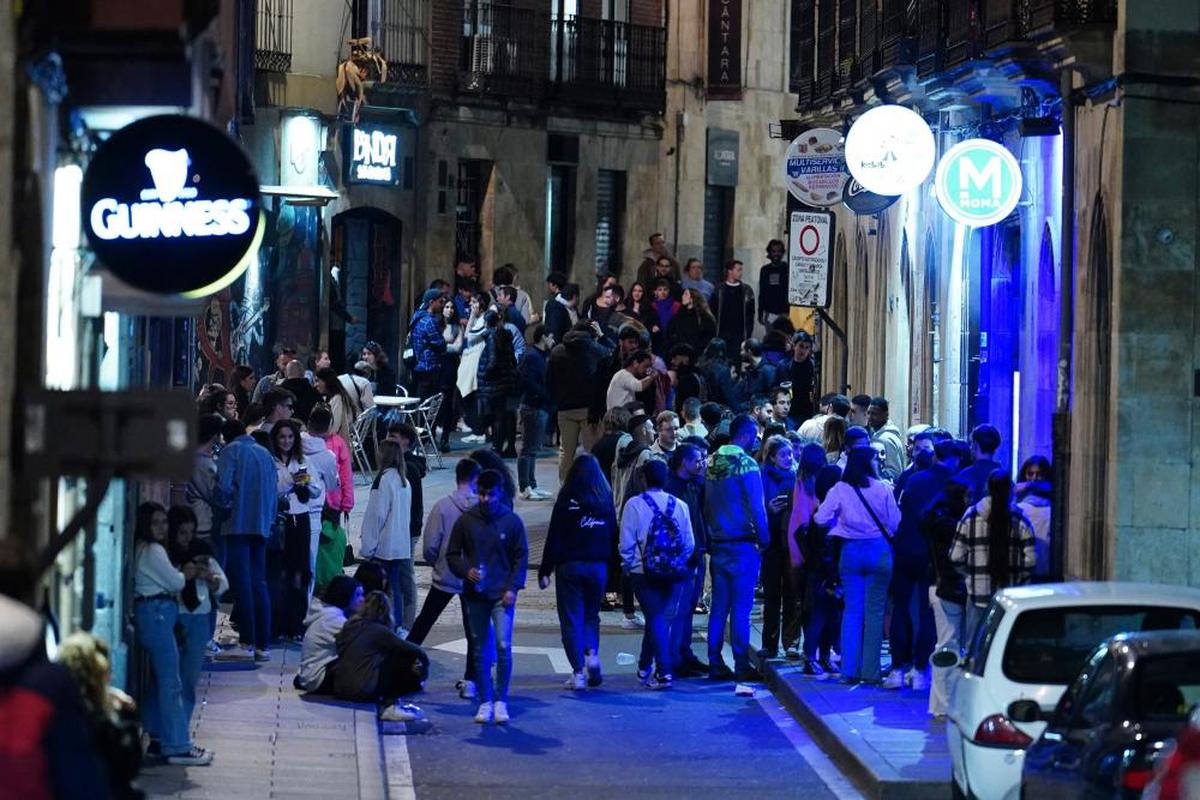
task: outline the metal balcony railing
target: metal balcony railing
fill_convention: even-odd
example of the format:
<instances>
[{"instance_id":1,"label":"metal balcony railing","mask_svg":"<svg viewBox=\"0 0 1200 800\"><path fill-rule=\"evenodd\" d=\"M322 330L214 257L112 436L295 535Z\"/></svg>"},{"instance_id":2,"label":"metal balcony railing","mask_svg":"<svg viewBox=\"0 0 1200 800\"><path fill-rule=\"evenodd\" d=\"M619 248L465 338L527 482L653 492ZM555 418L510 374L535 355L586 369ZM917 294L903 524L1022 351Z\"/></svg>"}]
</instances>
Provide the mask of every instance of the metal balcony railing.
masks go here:
<instances>
[{"instance_id":1,"label":"metal balcony railing","mask_svg":"<svg viewBox=\"0 0 1200 800\"><path fill-rule=\"evenodd\" d=\"M944 64L945 42L946 4L945 0L919 0L918 9L917 56L917 76L923 78L929 77L942 69Z\"/></svg>"},{"instance_id":2,"label":"metal balcony railing","mask_svg":"<svg viewBox=\"0 0 1200 800\"><path fill-rule=\"evenodd\" d=\"M1022 0L1022 4L1027 7L1027 23L1026 34L1049 28L1065 29L1096 25L1114 25L1117 18L1117 0Z\"/></svg>"},{"instance_id":3,"label":"metal balcony railing","mask_svg":"<svg viewBox=\"0 0 1200 800\"><path fill-rule=\"evenodd\" d=\"M915 59L915 39L917 0L883 0L879 39L880 59L880 68L885 69L911 65Z\"/></svg>"},{"instance_id":4,"label":"metal balcony railing","mask_svg":"<svg viewBox=\"0 0 1200 800\"><path fill-rule=\"evenodd\" d=\"M817 0L816 78L816 91L815 102L822 103L831 99L837 84L837 9L836 0Z\"/></svg>"},{"instance_id":5,"label":"metal balcony railing","mask_svg":"<svg viewBox=\"0 0 1200 800\"><path fill-rule=\"evenodd\" d=\"M864 78L869 78L879 71L880 67L879 39L880 35L880 15L879 0L860 0L859 15L860 32L859 37L859 54L860 68Z\"/></svg>"},{"instance_id":6,"label":"metal balcony railing","mask_svg":"<svg viewBox=\"0 0 1200 800\"><path fill-rule=\"evenodd\" d=\"M838 22L838 91L845 91L862 78L861 61L859 57L858 34L858 15L860 3L870 2L870 0L840 0Z\"/></svg>"},{"instance_id":7,"label":"metal balcony railing","mask_svg":"<svg viewBox=\"0 0 1200 800\"><path fill-rule=\"evenodd\" d=\"M257 0L255 23L255 68L262 71L285 73L290 71L292 60L293 0Z\"/></svg>"},{"instance_id":8,"label":"metal balcony railing","mask_svg":"<svg viewBox=\"0 0 1200 800\"><path fill-rule=\"evenodd\" d=\"M952 68L978 57L980 50L982 21L981 16L981 0L951 0L947 3L946 24L946 44L945 67Z\"/></svg>"},{"instance_id":9,"label":"metal balcony railing","mask_svg":"<svg viewBox=\"0 0 1200 800\"><path fill-rule=\"evenodd\" d=\"M430 5L429 0L383 0L379 10L379 27L374 44L378 46L388 65L386 85L390 87L419 89L427 87L429 82L429 65Z\"/></svg>"},{"instance_id":10,"label":"metal balcony railing","mask_svg":"<svg viewBox=\"0 0 1200 800\"><path fill-rule=\"evenodd\" d=\"M542 96L548 75L549 16L536 10L489 3L477 3L464 8L462 48L460 54L459 89L468 93L537 99Z\"/></svg>"},{"instance_id":11,"label":"metal balcony railing","mask_svg":"<svg viewBox=\"0 0 1200 800\"><path fill-rule=\"evenodd\" d=\"M661 112L665 105L665 72L666 46L665 29L577 16L551 20L550 65L551 86L556 97L576 105L598 105Z\"/></svg>"},{"instance_id":12,"label":"metal balcony railing","mask_svg":"<svg viewBox=\"0 0 1200 800\"><path fill-rule=\"evenodd\" d=\"M801 108L812 104L814 89L814 64L816 31L815 0L793 0L790 43L790 69L789 89L798 95L798 103Z\"/></svg>"}]
</instances>

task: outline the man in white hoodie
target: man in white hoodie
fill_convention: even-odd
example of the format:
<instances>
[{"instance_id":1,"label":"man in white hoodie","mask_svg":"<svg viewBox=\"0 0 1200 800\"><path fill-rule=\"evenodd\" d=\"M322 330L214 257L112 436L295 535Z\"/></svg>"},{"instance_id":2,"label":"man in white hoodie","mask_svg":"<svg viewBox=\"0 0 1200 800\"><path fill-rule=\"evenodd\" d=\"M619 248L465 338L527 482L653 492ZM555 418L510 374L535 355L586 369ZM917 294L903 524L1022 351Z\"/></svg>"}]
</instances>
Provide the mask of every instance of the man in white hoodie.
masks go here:
<instances>
[{"instance_id":1,"label":"man in white hoodie","mask_svg":"<svg viewBox=\"0 0 1200 800\"><path fill-rule=\"evenodd\" d=\"M363 587L351 576L341 575L333 577L325 589L323 598L312 600L305 622L306 628L302 644L301 658L298 672L294 679L294 688L316 694L333 694L333 672L337 658L336 637L349 617L355 613L364 601Z\"/></svg>"},{"instance_id":2,"label":"man in white hoodie","mask_svg":"<svg viewBox=\"0 0 1200 800\"><path fill-rule=\"evenodd\" d=\"M432 507L424 528L423 559L432 566L431 586L412 628L407 637L407 641L420 645L454 596L462 597L463 583L449 568L446 555L451 533L456 522L467 510L477 504L476 481L481 471L480 465L467 457L456 464L456 490L437 501ZM463 699L474 699L476 695L475 681L472 674L472 653L471 638L466 632L465 604L463 607L463 625L468 647L464 679L457 685Z\"/></svg>"}]
</instances>

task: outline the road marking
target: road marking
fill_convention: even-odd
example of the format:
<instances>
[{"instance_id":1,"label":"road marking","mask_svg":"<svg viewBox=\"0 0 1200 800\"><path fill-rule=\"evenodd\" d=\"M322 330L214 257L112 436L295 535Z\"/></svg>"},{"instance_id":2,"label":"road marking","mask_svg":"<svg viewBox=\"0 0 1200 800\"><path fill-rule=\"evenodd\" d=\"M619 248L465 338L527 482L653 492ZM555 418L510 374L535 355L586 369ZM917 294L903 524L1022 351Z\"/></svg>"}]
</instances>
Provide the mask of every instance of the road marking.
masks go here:
<instances>
[{"instance_id":1,"label":"road marking","mask_svg":"<svg viewBox=\"0 0 1200 800\"><path fill-rule=\"evenodd\" d=\"M552 669L557 673L566 674L571 674L573 670L566 655L560 648L514 645L511 649L515 655L539 655L546 656L550 661ZM433 645L433 649L465 656L467 652L467 639L461 638L437 645Z\"/></svg>"},{"instance_id":2,"label":"road marking","mask_svg":"<svg viewBox=\"0 0 1200 800\"><path fill-rule=\"evenodd\" d=\"M756 692L755 699L771 720L818 776L828 789L840 800L860 800L864 797L811 739L803 728L780 704L769 691Z\"/></svg>"},{"instance_id":3,"label":"road marking","mask_svg":"<svg viewBox=\"0 0 1200 800\"><path fill-rule=\"evenodd\" d=\"M388 800L416 800L414 778L405 735L382 735L384 754L386 767Z\"/></svg>"}]
</instances>

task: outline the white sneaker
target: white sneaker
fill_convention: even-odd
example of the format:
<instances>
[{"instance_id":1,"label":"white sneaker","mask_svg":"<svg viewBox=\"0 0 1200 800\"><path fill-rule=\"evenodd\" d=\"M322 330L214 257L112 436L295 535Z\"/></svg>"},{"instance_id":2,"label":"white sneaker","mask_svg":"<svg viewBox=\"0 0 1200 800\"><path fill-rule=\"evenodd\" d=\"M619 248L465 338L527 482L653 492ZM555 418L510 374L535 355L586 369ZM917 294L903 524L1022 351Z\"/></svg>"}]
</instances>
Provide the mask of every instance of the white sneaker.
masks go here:
<instances>
[{"instance_id":1,"label":"white sneaker","mask_svg":"<svg viewBox=\"0 0 1200 800\"><path fill-rule=\"evenodd\" d=\"M573 691L582 691L586 689L587 685L587 676L582 672L572 674L566 681L564 685L566 689Z\"/></svg>"},{"instance_id":2,"label":"white sneaker","mask_svg":"<svg viewBox=\"0 0 1200 800\"><path fill-rule=\"evenodd\" d=\"M476 698L477 694L476 686L475 682L467 680L461 680L456 683L456 688L459 692L460 698L470 700Z\"/></svg>"},{"instance_id":3,"label":"white sneaker","mask_svg":"<svg viewBox=\"0 0 1200 800\"><path fill-rule=\"evenodd\" d=\"M907 673L905 677L905 681L914 691L927 691L930 687L930 682L924 671L918 670L915 667Z\"/></svg>"},{"instance_id":4,"label":"white sneaker","mask_svg":"<svg viewBox=\"0 0 1200 800\"><path fill-rule=\"evenodd\" d=\"M902 688L905 682L905 674L899 670L891 670L881 683L881 688L885 689L894 690Z\"/></svg>"},{"instance_id":5,"label":"white sneaker","mask_svg":"<svg viewBox=\"0 0 1200 800\"><path fill-rule=\"evenodd\" d=\"M644 620L640 615L635 613L634 617L623 617L620 623L620 627L624 629L633 630L643 629L644 625Z\"/></svg>"},{"instance_id":6,"label":"white sneaker","mask_svg":"<svg viewBox=\"0 0 1200 800\"><path fill-rule=\"evenodd\" d=\"M493 704L489 702L484 702L479 707L474 719L475 722L481 724L487 724L493 720Z\"/></svg>"},{"instance_id":7,"label":"white sneaker","mask_svg":"<svg viewBox=\"0 0 1200 800\"><path fill-rule=\"evenodd\" d=\"M535 487L530 491L533 496L532 499L537 500L548 500L553 499L554 495L544 490Z\"/></svg>"},{"instance_id":8,"label":"white sneaker","mask_svg":"<svg viewBox=\"0 0 1200 800\"><path fill-rule=\"evenodd\" d=\"M410 704L397 702L382 710L379 715L379 720L387 722L410 722L421 718L422 714L417 706Z\"/></svg>"},{"instance_id":9,"label":"white sneaker","mask_svg":"<svg viewBox=\"0 0 1200 800\"><path fill-rule=\"evenodd\" d=\"M465 444L478 444L486 442L488 438L484 435L478 434L470 434L463 436L461 441Z\"/></svg>"},{"instance_id":10,"label":"white sneaker","mask_svg":"<svg viewBox=\"0 0 1200 800\"><path fill-rule=\"evenodd\" d=\"M255 661L255 649L252 647L235 647L222 651L213 658L218 661L247 661L251 662Z\"/></svg>"},{"instance_id":11,"label":"white sneaker","mask_svg":"<svg viewBox=\"0 0 1200 800\"><path fill-rule=\"evenodd\" d=\"M505 701L496 701L494 704L493 719L498 724L507 724L510 720L510 716Z\"/></svg>"},{"instance_id":12,"label":"white sneaker","mask_svg":"<svg viewBox=\"0 0 1200 800\"><path fill-rule=\"evenodd\" d=\"M166 756L165 760L168 764L178 766L207 766L212 763L214 755L212 751L196 746L192 746L188 752Z\"/></svg>"}]
</instances>

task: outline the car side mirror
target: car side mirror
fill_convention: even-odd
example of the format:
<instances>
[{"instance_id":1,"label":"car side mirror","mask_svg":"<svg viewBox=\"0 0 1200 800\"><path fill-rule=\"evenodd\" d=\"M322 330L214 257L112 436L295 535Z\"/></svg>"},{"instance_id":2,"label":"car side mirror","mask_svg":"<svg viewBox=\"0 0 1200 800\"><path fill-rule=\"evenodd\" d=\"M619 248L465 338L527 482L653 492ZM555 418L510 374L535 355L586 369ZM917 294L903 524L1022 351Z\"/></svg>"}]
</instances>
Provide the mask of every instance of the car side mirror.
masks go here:
<instances>
[{"instance_id":1,"label":"car side mirror","mask_svg":"<svg viewBox=\"0 0 1200 800\"><path fill-rule=\"evenodd\" d=\"M946 649L935 652L930 658L930 663L939 668L948 668L958 666L961 662L961 658L959 654L956 650Z\"/></svg>"},{"instance_id":2,"label":"car side mirror","mask_svg":"<svg viewBox=\"0 0 1200 800\"><path fill-rule=\"evenodd\" d=\"M1007 715L1012 722L1027 723L1032 723L1042 721L1045 719L1040 706L1036 701L1027 699L1021 699L1013 702L1008 706Z\"/></svg>"}]
</instances>

